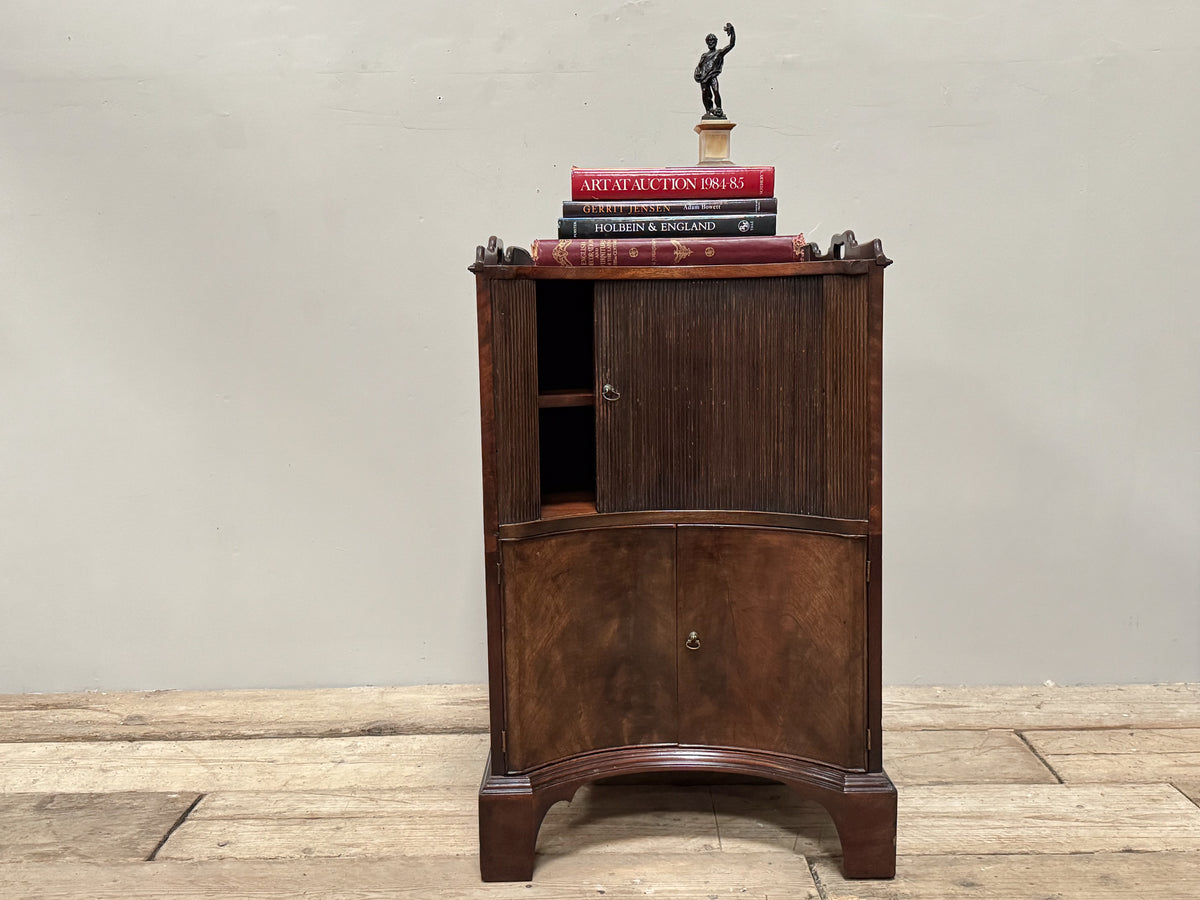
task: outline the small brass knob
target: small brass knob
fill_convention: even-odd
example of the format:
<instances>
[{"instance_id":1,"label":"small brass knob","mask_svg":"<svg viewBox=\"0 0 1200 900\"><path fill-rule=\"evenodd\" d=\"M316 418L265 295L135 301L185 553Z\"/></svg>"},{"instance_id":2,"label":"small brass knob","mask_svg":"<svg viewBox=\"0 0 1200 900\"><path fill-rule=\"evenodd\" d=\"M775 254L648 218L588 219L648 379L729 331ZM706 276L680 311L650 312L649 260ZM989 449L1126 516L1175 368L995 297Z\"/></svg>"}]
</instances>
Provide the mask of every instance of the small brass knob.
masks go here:
<instances>
[{"instance_id":1,"label":"small brass knob","mask_svg":"<svg viewBox=\"0 0 1200 900\"><path fill-rule=\"evenodd\" d=\"M685 646L690 650L694 651L700 649L701 643L698 634L694 631L689 633L685 642Z\"/></svg>"},{"instance_id":2,"label":"small brass knob","mask_svg":"<svg viewBox=\"0 0 1200 900\"><path fill-rule=\"evenodd\" d=\"M621 395L612 384L607 383L602 386L601 395L606 401L615 401L619 399Z\"/></svg>"}]
</instances>

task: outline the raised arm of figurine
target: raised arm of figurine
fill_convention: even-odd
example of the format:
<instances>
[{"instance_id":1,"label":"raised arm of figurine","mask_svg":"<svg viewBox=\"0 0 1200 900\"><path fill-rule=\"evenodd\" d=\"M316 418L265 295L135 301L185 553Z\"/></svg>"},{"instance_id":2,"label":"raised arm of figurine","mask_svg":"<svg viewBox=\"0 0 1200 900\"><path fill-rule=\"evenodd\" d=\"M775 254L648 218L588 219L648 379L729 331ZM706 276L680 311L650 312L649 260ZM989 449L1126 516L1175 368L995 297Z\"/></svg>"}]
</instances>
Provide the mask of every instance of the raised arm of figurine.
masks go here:
<instances>
[{"instance_id":1,"label":"raised arm of figurine","mask_svg":"<svg viewBox=\"0 0 1200 900\"><path fill-rule=\"evenodd\" d=\"M719 51L722 58L735 46L736 38L734 28L731 23L726 23L724 30L729 37L729 42L727 46Z\"/></svg>"}]
</instances>

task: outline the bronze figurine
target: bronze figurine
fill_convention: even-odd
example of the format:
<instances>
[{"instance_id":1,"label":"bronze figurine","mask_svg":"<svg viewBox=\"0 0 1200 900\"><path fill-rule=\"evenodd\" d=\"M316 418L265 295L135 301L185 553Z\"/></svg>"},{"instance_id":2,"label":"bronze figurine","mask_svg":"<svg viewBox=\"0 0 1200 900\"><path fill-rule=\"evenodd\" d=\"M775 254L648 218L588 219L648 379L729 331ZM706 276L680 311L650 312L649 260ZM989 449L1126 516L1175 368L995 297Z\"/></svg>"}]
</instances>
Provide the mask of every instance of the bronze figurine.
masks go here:
<instances>
[{"instance_id":1,"label":"bronze figurine","mask_svg":"<svg viewBox=\"0 0 1200 900\"><path fill-rule=\"evenodd\" d=\"M718 37L711 32L706 38L708 49L701 57L694 73L694 80L701 85L702 99L705 109L704 119L723 119L727 118L723 111L718 82L718 77L722 72L724 56L735 46L735 33L731 23L726 23L724 30L729 36L728 46L717 50Z\"/></svg>"}]
</instances>

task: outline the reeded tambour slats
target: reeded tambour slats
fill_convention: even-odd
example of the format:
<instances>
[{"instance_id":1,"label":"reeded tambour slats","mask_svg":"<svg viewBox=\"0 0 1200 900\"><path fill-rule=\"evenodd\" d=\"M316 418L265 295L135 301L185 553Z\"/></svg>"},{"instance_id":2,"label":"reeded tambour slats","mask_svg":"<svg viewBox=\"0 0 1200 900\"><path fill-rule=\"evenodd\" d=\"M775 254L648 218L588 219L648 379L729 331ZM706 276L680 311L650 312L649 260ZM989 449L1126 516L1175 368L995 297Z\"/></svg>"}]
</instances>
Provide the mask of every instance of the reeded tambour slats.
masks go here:
<instances>
[{"instance_id":1,"label":"reeded tambour slats","mask_svg":"<svg viewBox=\"0 0 1200 900\"><path fill-rule=\"evenodd\" d=\"M491 286L493 300L495 388L495 420L497 456L497 500L500 524L529 521L538 518L540 513L540 483L538 426L536 300L534 283L529 281L494 281Z\"/></svg>"},{"instance_id":2,"label":"reeded tambour slats","mask_svg":"<svg viewBox=\"0 0 1200 900\"><path fill-rule=\"evenodd\" d=\"M823 370L824 426L824 476L823 508L830 517L867 518L869 472L868 439L869 417L868 413L867 276L830 275L820 279L824 322L822 348Z\"/></svg>"},{"instance_id":3,"label":"reeded tambour slats","mask_svg":"<svg viewBox=\"0 0 1200 900\"><path fill-rule=\"evenodd\" d=\"M867 517L867 441L866 277L862 276L815 276L808 277L660 282L599 282L595 284L597 384L613 384L621 399L601 402L597 410L597 509L602 512L648 509L737 509L797 513L859 520Z\"/></svg>"}]
</instances>

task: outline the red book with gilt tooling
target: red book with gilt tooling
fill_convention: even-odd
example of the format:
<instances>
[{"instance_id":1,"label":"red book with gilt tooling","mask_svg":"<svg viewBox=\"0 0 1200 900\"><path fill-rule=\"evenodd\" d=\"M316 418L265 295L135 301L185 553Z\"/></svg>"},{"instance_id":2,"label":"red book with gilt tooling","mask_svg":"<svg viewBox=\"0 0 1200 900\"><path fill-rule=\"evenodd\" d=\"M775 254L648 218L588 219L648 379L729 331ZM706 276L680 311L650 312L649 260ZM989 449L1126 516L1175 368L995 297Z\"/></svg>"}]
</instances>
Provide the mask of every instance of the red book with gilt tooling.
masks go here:
<instances>
[{"instance_id":1,"label":"red book with gilt tooling","mask_svg":"<svg viewBox=\"0 0 1200 900\"><path fill-rule=\"evenodd\" d=\"M811 246L806 243L803 234L795 235L740 237L686 238L578 239L550 239L534 240L532 247L533 265L566 267L579 266L680 266L802 262L812 259Z\"/></svg>"}]
</instances>

